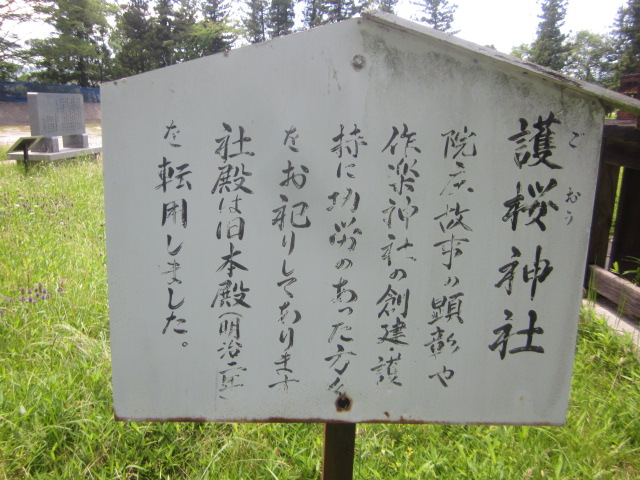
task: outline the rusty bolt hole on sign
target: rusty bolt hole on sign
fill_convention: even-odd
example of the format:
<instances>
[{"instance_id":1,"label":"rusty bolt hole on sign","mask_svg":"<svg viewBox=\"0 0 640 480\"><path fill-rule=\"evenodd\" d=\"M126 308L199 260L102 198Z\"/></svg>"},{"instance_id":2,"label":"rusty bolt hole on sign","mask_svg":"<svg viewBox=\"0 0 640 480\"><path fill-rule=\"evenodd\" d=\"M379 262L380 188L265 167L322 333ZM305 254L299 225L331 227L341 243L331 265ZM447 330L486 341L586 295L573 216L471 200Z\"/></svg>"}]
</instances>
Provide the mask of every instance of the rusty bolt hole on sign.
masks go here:
<instances>
[{"instance_id":1,"label":"rusty bolt hole on sign","mask_svg":"<svg viewBox=\"0 0 640 480\"><path fill-rule=\"evenodd\" d=\"M352 400L345 394L340 394L335 403L336 407L337 412L348 411L351 409L352 404Z\"/></svg>"},{"instance_id":2,"label":"rusty bolt hole on sign","mask_svg":"<svg viewBox=\"0 0 640 480\"><path fill-rule=\"evenodd\" d=\"M356 71L360 71L364 67L366 63L365 58L361 55L355 55L353 58L352 62L352 66Z\"/></svg>"}]
</instances>

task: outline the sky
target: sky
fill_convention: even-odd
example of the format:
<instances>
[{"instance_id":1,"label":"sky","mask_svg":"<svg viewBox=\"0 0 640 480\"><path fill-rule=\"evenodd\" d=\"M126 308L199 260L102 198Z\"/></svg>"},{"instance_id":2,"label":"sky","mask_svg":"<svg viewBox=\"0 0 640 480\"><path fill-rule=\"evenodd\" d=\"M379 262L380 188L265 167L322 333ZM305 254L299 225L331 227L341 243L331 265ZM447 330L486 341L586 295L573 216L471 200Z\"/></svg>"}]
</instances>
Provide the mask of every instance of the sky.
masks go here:
<instances>
[{"instance_id":1,"label":"sky","mask_svg":"<svg viewBox=\"0 0 640 480\"><path fill-rule=\"evenodd\" d=\"M513 47L523 44L530 44L534 41L541 11L539 0L449 0L458 5L454 18L453 30L461 30L456 36L480 45L492 45L501 52L510 53ZM619 8L627 5L627 0L569 0L563 33L574 33L580 30L589 30L595 33L610 33ZM19 35L24 39L34 36L41 38L51 32L50 26L33 24L20 25ZM396 14L412 21L418 12L410 0L399 0Z\"/></svg>"},{"instance_id":2,"label":"sky","mask_svg":"<svg viewBox=\"0 0 640 480\"><path fill-rule=\"evenodd\" d=\"M541 7L538 0L449 0L458 5L454 17L453 30L461 30L456 36L480 45L493 45L501 52L510 53L513 47L523 44L530 44L535 40L537 27L540 21ZM619 8L627 5L627 0L569 0L563 32L567 34L585 29L600 34L610 33ZM415 8L409 0L400 0L398 12L404 18L413 19Z\"/></svg>"}]
</instances>

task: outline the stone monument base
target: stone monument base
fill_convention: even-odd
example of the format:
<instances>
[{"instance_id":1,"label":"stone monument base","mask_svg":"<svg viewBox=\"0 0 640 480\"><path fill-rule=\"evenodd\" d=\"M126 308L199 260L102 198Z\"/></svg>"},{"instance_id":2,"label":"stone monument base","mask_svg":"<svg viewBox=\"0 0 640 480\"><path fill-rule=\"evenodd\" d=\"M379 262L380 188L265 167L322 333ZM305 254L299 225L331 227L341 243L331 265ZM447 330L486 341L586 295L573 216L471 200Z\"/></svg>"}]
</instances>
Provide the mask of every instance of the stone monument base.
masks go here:
<instances>
[{"instance_id":1,"label":"stone monument base","mask_svg":"<svg viewBox=\"0 0 640 480\"><path fill-rule=\"evenodd\" d=\"M86 135L74 135L73 141L69 142L66 137L63 137L63 147L59 147L59 139L56 137L22 137L9 148L7 155L7 160L24 161L25 145L27 149L27 161L53 161L79 157L85 155L96 155L102 152L102 147L89 147Z\"/></svg>"},{"instance_id":2,"label":"stone monument base","mask_svg":"<svg viewBox=\"0 0 640 480\"><path fill-rule=\"evenodd\" d=\"M63 148L56 152L29 152L28 157L28 161L53 161L89 155L96 155L102 153L102 147L93 147L91 148ZM14 152L7 154L7 160L13 160L20 161L24 160L24 156L23 152Z\"/></svg>"}]
</instances>

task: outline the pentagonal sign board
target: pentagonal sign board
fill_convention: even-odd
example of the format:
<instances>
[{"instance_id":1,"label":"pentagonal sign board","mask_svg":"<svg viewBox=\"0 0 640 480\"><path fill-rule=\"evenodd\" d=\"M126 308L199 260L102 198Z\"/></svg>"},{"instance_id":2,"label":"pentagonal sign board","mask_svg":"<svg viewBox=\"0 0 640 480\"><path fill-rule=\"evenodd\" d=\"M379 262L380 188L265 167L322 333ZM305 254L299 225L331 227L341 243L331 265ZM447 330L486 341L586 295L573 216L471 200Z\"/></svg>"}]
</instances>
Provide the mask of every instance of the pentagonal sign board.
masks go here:
<instances>
[{"instance_id":1,"label":"pentagonal sign board","mask_svg":"<svg viewBox=\"0 0 640 480\"><path fill-rule=\"evenodd\" d=\"M374 16L340 23L106 84L102 87L110 311L115 413L119 419L143 420L418 422L562 424L566 414L604 110L595 97L451 41L411 22L397 29Z\"/></svg>"}]
</instances>

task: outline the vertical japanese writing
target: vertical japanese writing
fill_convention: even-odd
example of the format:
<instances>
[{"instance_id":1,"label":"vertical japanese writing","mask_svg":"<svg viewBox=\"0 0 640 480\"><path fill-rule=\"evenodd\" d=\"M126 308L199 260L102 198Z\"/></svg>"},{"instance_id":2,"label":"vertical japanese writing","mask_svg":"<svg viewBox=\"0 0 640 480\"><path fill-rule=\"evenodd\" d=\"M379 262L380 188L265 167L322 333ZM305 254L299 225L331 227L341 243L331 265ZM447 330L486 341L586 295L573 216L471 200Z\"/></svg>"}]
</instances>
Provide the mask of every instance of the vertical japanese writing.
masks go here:
<instances>
[{"instance_id":1,"label":"vertical japanese writing","mask_svg":"<svg viewBox=\"0 0 640 480\"><path fill-rule=\"evenodd\" d=\"M276 228L282 236L280 244L283 250L282 266L276 282L281 294L280 304L276 313L280 331L278 339L281 347L278 357L274 363L277 380L269 384L269 388L289 389L290 384L300 382L294 370L293 351L296 325L303 320L303 315L295 299L296 290L295 285L298 280L295 268L296 232L307 229L311 226L308 202L299 197L307 182L307 177L310 172L306 166L298 162L300 151L298 144L300 135L294 124L289 128L284 130L282 146L285 153L295 159L295 164L289 157L281 172L280 183L279 206L272 210L271 224Z\"/></svg>"},{"instance_id":2,"label":"vertical japanese writing","mask_svg":"<svg viewBox=\"0 0 640 480\"><path fill-rule=\"evenodd\" d=\"M161 225L166 235L165 239L167 255L166 260L166 270L162 272L166 281L167 315L163 322L162 334L176 334L182 337L182 346L186 347L188 343L184 336L188 333L187 320L181 313L181 309L185 305L186 299L184 295L183 284L180 273L184 230L188 228L188 202L187 193L192 187L189 177L191 173L188 163L176 162L175 157L179 157L179 152L168 149L165 157L163 154L162 160L156 167L160 182L154 188L161 193L163 198L162 206ZM172 119L163 135L164 144L178 149L182 146L176 142L180 131Z\"/></svg>"},{"instance_id":3,"label":"vertical japanese writing","mask_svg":"<svg viewBox=\"0 0 640 480\"><path fill-rule=\"evenodd\" d=\"M523 177L523 167L536 179L530 184L519 178L515 185L515 195L503 202L503 212L502 221L508 224L512 233L525 228L528 237L537 244L533 251L524 250L522 245L511 245L511 251L497 271L497 281L494 285L510 300L514 296L529 296L530 306L518 311L510 303L503 311L503 324L493 329L494 341L488 346L491 351L497 352L501 360L512 354L525 352L542 354L546 351L542 345L544 330L539 324L538 312L534 309L536 302L536 295L554 270L551 260L545 255L543 242L549 225L553 225L553 215L561 210L561 202L556 199L562 189L556 177L557 172L564 169L560 159L555 158L557 135L556 128L563 123L552 111L547 116L539 115L533 123L524 118L518 118L519 130L507 138L514 148L513 161ZM564 201L568 206L578 201L580 194L570 187ZM575 132L567 142L571 148L576 148L580 135ZM516 346L508 344L513 336L522 336ZM567 209L565 218L568 226L573 219L571 211ZM518 325L525 327L512 332ZM520 289L520 279L526 289Z\"/></svg>"},{"instance_id":4,"label":"vertical japanese writing","mask_svg":"<svg viewBox=\"0 0 640 480\"><path fill-rule=\"evenodd\" d=\"M335 315L328 330L327 341L330 345L330 353L324 360L330 370L331 381L327 389L341 395L345 390L344 378L353 359L357 354L352 348L353 337L351 317L357 308L358 299L357 288L352 283L349 273L354 264L353 256L363 233L358 221L358 212L362 195L352 187L358 173L358 166L362 151L368 144L361 130L354 124L353 129L345 129L345 125L339 124L338 134L332 138L331 153L335 154L337 165L335 177L337 189L328 195L328 205L326 209L334 226L328 234L328 240L335 252L334 258L336 274L331 284L332 290L331 301L335 306Z\"/></svg>"},{"instance_id":5,"label":"vertical japanese writing","mask_svg":"<svg viewBox=\"0 0 640 480\"><path fill-rule=\"evenodd\" d=\"M219 258L216 273L217 289L210 306L217 318L218 333L217 354L223 365L217 372L217 395L224 400L233 391L244 386L242 378L247 369L242 362L243 347L241 334L244 328L243 321L247 312L251 307L249 295L250 289L245 276L250 270L244 263L241 250L245 236L246 221L243 212L243 200L254 193L249 186L249 178L252 174L248 169L244 162L255 155L250 146L251 138L247 136L243 126L234 127L222 122L222 136L214 139L217 145L214 154L218 174L211 191L217 209L216 244L220 245L220 251L226 253Z\"/></svg>"},{"instance_id":6,"label":"vertical japanese writing","mask_svg":"<svg viewBox=\"0 0 640 480\"><path fill-rule=\"evenodd\" d=\"M399 371L402 355L409 346L409 342L406 331L410 305L410 293L407 265L417 260L413 254L412 231L410 227L420 209L413 200L417 186L416 182L420 175L418 169L418 156L422 151L416 144L416 133L410 130L406 123L399 128L392 125L390 137L380 152L385 155L388 170L387 183L388 200L381 213L386 235L386 239L380 249L380 260L385 264L387 271L386 288L377 295L376 307L379 332L377 360L371 370L375 374L377 383L398 386L403 385Z\"/></svg>"},{"instance_id":7,"label":"vertical japanese writing","mask_svg":"<svg viewBox=\"0 0 640 480\"><path fill-rule=\"evenodd\" d=\"M476 191L467 171L467 161L477 162L478 150L476 144L477 135L465 125L460 129L453 129L440 134L444 144L442 158L447 166L448 178L439 195L439 205L438 214L432 219L440 238L433 246L440 256L444 274L442 278L441 288L431 299L431 319L427 322L429 326L429 337L424 345L428 350L430 358L434 359L435 366L429 369L428 380L437 380L442 387L448 387L455 375L455 370L446 366L447 360L462 348L455 336L464 323L463 306L465 297L461 262L466 248L470 243L473 230L472 223L468 218L472 215L471 208L471 197Z\"/></svg>"}]
</instances>

